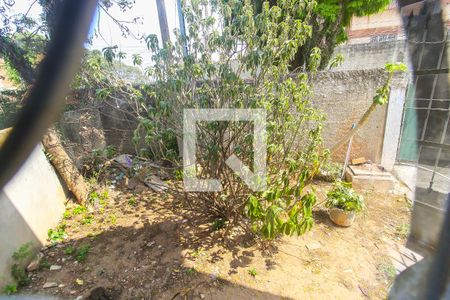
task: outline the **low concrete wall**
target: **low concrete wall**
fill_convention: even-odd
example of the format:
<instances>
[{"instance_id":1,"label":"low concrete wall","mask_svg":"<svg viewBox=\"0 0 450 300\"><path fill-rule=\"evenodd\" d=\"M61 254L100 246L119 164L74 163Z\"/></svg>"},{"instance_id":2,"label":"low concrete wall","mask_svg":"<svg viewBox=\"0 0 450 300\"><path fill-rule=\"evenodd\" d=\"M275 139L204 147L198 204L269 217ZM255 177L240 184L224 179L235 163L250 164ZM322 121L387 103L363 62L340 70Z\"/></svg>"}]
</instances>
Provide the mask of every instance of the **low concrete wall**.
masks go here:
<instances>
[{"instance_id":1,"label":"low concrete wall","mask_svg":"<svg viewBox=\"0 0 450 300\"><path fill-rule=\"evenodd\" d=\"M76 164L78 168L82 168L82 159L89 154L95 149L103 149L107 146L114 146L119 153L128 153L133 154L137 151L133 141L134 132L138 125L137 118L134 114L129 104L123 99L116 99L117 104L110 100L106 100L95 106L86 107L64 112L59 124L64 141L64 146L69 155ZM143 143L137 149L147 147Z\"/></svg>"},{"instance_id":2,"label":"low concrete wall","mask_svg":"<svg viewBox=\"0 0 450 300\"><path fill-rule=\"evenodd\" d=\"M13 263L12 254L22 245L31 241L36 248L41 246L46 242L48 229L55 227L61 219L65 209L65 192L53 168L47 160L44 154L42 145L39 144L21 168L9 182L0 194L0 289L11 281L10 271ZM0 135L4 135L6 131L0 131Z\"/></svg>"}]
</instances>

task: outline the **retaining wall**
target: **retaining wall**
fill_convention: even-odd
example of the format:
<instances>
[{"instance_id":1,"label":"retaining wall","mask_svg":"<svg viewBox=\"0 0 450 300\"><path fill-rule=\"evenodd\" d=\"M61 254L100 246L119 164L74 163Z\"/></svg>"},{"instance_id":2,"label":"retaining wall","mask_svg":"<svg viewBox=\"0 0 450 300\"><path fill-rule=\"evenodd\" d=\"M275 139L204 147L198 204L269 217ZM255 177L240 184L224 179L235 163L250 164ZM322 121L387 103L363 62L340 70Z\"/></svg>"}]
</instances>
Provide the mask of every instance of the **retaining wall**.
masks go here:
<instances>
[{"instance_id":1,"label":"retaining wall","mask_svg":"<svg viewBox=\"0 0 450 300\"><path fill-rule=\"evenodd\" d=\"M48 229L53 228L58 224L65 210L65 203L66 197L64 189L60 181L53 168L45 157L42 145L38 144L30 156L13 178L11 179L0 194L0 288L11 282L11 267L14 262L12 258L12 254L25 244L31 242L36 249L41 247L46 242ZM0 137L6 135L7 129L0 131Z\"/></svg>"}]
</instances>

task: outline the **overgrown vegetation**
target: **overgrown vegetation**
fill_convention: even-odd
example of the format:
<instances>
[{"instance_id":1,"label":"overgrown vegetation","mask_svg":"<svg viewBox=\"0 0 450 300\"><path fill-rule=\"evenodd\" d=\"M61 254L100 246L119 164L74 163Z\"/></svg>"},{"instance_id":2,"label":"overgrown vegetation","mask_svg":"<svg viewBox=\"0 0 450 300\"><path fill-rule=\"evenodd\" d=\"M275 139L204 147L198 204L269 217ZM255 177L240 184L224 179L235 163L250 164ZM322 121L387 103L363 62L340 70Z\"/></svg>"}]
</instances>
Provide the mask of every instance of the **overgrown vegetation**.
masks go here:
<instances>
[{"instance_id":1,"label":"overgrown vegetation","mask_svg":"<svg viewBox=\"0 0 450 300\"><path fill-rule=\"evenodd\" d=\"M11 274L17 284L10 285L5 288L5 292L9 294L15 292L18 286L19 287L25 286L29 284L30 280L25 268L25 264L27 263L28 259L30 259L33 254L33 247L31 242L22 245L18 250L13 253L12 257L14 261L13 265L11 267Z\"/></svg>"},{"instance_id":2,"label":"overgrown vegetation","mask_svg":"<svg viewBox=\"0 0 450 300\"><path fill-rule=\"evenodd\" d=\"M389 1L377 0L369 7L356 0L351 6L348 2L323 0L277 1L217 1L196 0L184 5L187 30L187 37L176 32L176 41L161 46L155 34L144 38L148 49L153 55L153 65L145 69L145 77L133 78L138 82L154 80L154 84L143 84L137 88L122 77L128 71L143 70L141 55L132 55L134 67L125 68L121 61L127 55L115 46L109 46L100 51L86 51L81 69L73 83L73 88L94 88L96 101L128 99L130 107L135 110L129 115L140 122L133 139L141 156L171 163L178 172L177 178L195 176L202 179L220 178L222 185L221 192L193 193L189 200L191 205L201 206L212 219L212 230L224 230L227 234L232 227L239 226L265 239L272 240L281 235L303 234L313 226L312 209L317 200L314 190L304 191L328 159L329 153L322 145L321 133L324 116L311 105L310 76L328 64L334 46L345 40L345 30L352 16L372 14L385 7ZM258 175L257 181L267 184L268 189L263 192L254 191L225 163L230 156L235 155L246 165L252 166L259 149L253 149L254 135L252 122L197 122L198 135L196 147L197 162L186 175L179 172L183 113L185 108L231 109L260 109L266 111L267 135L264 140L267 147L267 176ZM96 181L105 166L103 162L117 154L115 149L108 147L104 150L94 151L85 164L85 175ZM93 224L94 218L83 205L63 214L66 219L82 214L81 224ZM390 73L388 83L378 90L374 102L380 104L387 99L390 80L396 67L392 65L386 70ZM104 206L109 195L95 191L88 195L89 204ZM60 242L67 237L63 226L48 231L49 238L53 243ZM41 3L45 9L45 19L49 25L53 22L50 4ZM23 78L28 66L14 67ZM127 203L131 206L137 206L136 197L131 197ZM117 218L110 214L109 221L115 225ZM342 57L338 58L330 64L338 64ZM36 48L34 54L46 51ZM52 34L52 28L48 26L45 30ZM147 143L145 149L140 149L143 142ZM30 29L37 24L30 22Z\"/></svg>"},{"instance_id":3,"label":"overgrown vegetation","mask_svg":"<svg viewBox=\"0 0 450 300\"><path fill-rule=\"evenodd\" d=\"M186 176L195 174L200 178L220 178L222 182L222 192L197 193L191 200L204 207L205 212L223 224L227 232L232 226L242 226L267 239L273 239L281 234L302 234L313 226L312 207L316 200L314 192L304 193L305 188L327 158L328 152L322 148L321 132L323 117L310 103L309 74L289 74L290 64L297 50L311 35L310 17L314 8L314 2L307 1L284 1L274 5L264 4L260 13L256 13L251 3L238 1L224 2L195 1L184 7L189 37L178 36L176 43L160 48L156 36L148 36L147 45L152 52L155 65L146 70L147 74L156 80L156 84L143 88L155 101L150 105L144 101L145 97L136 98L144 108L140 113L140 125L136 133L142 135L147 143L158 146L151 149L155 156L178 164L177 139L181 138L182 129L183 109L190 108L243 108L264 109L267 114L267 177L259 180L265 180L269 189L264 192L254 192L224 163L233 153L247 165L252 165L255 155L253 129L250 122L197 122L198 135L196 148L197 164ZM309 68L313 73L320 64L320 49L315 48L311 55ZM183 44L189 49L189 55L183 56ZM301 20L294 17L301 13L306 17ZM251 78L251 82L244 80L247 75ZM213 59L216 54L219 60Z\"/></svg>"},{"instance_id":4,"label":"overgrown vegetation","mask_svg":"<svg viewBox=\"0 0 450 300\"><path fill-rule=\"evenodd\" d=\"M296 55L296 59L292 64L297 67L301 66L309 61L309 55L314 47L318 47L323 50L320 68L323 69L328 66L334 50L336 46L345 42L348 37L348 30L353 17L359 17L371 15L379 12L385 9L393 1L389 0L354 0L350 1L342 0L317 0L317 5L312 16L312 26L314 34L311 37L299 50Z\"/></svg>"},{"instance_id":5,"label":"overgrown vegetation","mask_svg":"<svg viewBox=\"0 0 450 300\"><path fill-rule=\"evenodd\" d=\"M0 93L0 129L7 128L13 126L17 118L18 113L21 107L21 104L18 100L23 96L24 90L5 90Z\"/></svg>"}]
</instances>

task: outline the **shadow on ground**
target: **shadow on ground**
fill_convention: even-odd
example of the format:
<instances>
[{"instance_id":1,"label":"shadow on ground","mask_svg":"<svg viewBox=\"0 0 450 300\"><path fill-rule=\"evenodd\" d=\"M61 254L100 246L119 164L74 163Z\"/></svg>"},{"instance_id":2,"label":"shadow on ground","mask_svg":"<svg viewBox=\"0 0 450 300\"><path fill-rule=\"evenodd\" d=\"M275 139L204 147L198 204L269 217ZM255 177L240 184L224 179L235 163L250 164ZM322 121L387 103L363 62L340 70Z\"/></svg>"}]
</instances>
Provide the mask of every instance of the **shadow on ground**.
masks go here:
<instances>
[{"instance_id":1,"label":"shadow on ground","mask_svg":"<svg viewBox=\"0 0 450 300\"><path fill-rule=\"evenodd\" d=\"M206 297L210 299L280 299L280 296L235 284L223 278L251 265L253 252L244 250L255 243L250 236L237 232L231 240L224 241L221 231L212 231L211 222L200 213L182 208L182 195L172 195L161 200L161 196L152 192L149 197L141 195L137 207L130 207L127 203L128 195L121 195L116 200L113 209L119 216L116 225L109 225L100 229L107 219L107 212L95 217L96 223L89 226L81 225L74 220L67 221L71 239L42 251L49 265L60 265L62 269L55 271L45 269L32 273L32 284L20 291L26 294L55 296L66 299L81 296L86 299L202 299ZM215 273L207 274L198 271L192 266L200 250L213 250L207 260L212 263L222 260L225 251L231 251L233 256L228 274ZM77 253L69 254L68 249L79 249L83 246L88 246L90 250L84 262L77 262ZM55 282L59 287L43 289L45 282ZM266 263L268 269L275 264L268 256Z\"/></svg>"}]
</instances>

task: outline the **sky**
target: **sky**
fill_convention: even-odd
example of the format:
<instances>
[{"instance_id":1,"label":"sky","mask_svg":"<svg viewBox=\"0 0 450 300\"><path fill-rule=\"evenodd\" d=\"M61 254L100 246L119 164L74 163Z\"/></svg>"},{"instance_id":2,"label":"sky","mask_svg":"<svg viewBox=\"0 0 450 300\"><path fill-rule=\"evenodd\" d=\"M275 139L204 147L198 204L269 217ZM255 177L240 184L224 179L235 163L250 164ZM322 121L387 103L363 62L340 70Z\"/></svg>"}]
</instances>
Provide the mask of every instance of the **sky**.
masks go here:
<instances>
[{"instance_id":1,"label":"sky","mask_svg":"<svg viewBox=\"0 0 450 300\"><path fill-rule=\"evenodd\" d=\"M139 40L130 36L124 38L120 29L108 15L100 9L97 9L91 29L91 33L99 33L94 35L92 41L92 45L85 45L90 49L95 49L102 50L104 47L117 45L119 50L127 53L127 58L122 62L132 65L132 54L140 54L143 58L143 68L151 64L151 55L147 49L143 40ZM157 34L160 42L161 41L159 23L156 5L156 0L135 0L133 7L125 12L120 11L119 7L116 4L107 11L117 19L123 21L133 21L134 18L139 18L138 24L127 24L131 31L133 36L138 37L144 37L150 34ZM14 7L13 6L14 13L24 13L32 6L28 16L38 18L41 12L41 8L37 2L33 0L16 0ZM178 28L179 24L177 9L177 0L165 0L167 18L172 41L174 40L173 29Z\"/></svg>"}]
</instances>

